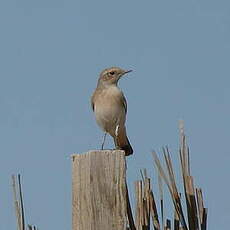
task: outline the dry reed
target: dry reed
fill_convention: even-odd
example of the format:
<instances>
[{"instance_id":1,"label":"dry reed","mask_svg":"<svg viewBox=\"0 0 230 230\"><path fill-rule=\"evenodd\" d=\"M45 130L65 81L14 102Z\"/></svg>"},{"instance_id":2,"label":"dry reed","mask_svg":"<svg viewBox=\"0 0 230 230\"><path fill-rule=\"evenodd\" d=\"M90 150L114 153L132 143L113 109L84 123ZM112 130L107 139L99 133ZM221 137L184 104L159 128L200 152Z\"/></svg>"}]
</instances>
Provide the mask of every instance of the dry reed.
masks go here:
<instances>
[{"instance_id":1,"label":"dry reed","mask_svg":"<svg viewBox=\"0 0 230 230\"><path fill-rule=\"evenodd\" d=\"M141 174L142 180L136 181L135 184L136 208L135 217L135 225L127 228L131 230L147 230L151 229L158 230L207 230L207 208L204 207L203 197L201 188L195 188L194 184L194 180L191 175L190 164L190 156L189 149L186 142L186 137L184 133L184 127L182 121L180 124L180 146L179 155L184 189L183 193L185 200L186 208L183 208L181 194L178 190L176 183L175 175L168 147L163 148L163 154L166 167L165 170L155 151L152 152L153 157L158 174L158 179L160 199L160 208L157 210L156 197L150 185L150 180L145 169ZM174 220L168 219L164 220L164 202L162 181L166 184L170 194L174 209L172 212L174 216ZM161 224L159 218L159 212L161 217Z\"/></svg>"}]
</instances>

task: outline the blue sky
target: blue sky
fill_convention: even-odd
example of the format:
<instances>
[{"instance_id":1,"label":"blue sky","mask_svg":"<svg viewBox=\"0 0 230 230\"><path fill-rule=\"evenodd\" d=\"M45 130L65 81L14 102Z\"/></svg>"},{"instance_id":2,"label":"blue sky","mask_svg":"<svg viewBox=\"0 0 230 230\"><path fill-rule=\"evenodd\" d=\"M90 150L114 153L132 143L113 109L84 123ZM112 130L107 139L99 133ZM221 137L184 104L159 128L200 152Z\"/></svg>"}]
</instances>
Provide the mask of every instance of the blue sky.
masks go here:
<instances>
[{"instance_id":1,"label":"blue sky","mask_svg":"<svg viewBox=\"0 0 230 230\"><path fill-rule=\"evenodd\" d=\"M178 121L183 118L191 151L192 172L197 185L203 188L206 206L209 210L208 216L209 230L227 229L230 215L229 199L230 187L228 181L230 173L229 167L230 157L228 143L229 139L230 95L230 64L230 2L225 0L157 1L143 1L129 0L125 1L51 0L1 0L0 5L0 83L0 150L1 154L0 169L0 229L16 229L11 187L11 173L22 173L26 210L28 223L35 224L41 229L71 229L71 164L70 155L75 152L80 153L99 148L101 144L102 133L96 124L89 101L96 84L99 72L105 68L116 65L134 71L120 81L120 85L126 96L128 103L127 129L129 138L134 148L134 155L128 159L128 181L130 188L134 187L133 182L140 177L138 169L147 168L151 177L156 178L151 153L152 148L160 153L161 146L169 145L177 169L178 137ZM105 146L112 148L113 142L109 137Z\"/></svg>"}]
</instances>

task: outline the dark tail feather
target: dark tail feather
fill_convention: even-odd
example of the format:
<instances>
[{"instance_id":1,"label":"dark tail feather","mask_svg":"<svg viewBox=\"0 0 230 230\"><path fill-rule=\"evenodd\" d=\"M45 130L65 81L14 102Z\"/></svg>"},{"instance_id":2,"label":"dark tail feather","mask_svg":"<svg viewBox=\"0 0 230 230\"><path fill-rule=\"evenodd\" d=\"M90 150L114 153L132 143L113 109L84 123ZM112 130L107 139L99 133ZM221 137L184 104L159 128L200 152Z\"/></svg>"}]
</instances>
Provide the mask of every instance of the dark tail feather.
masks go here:
<instances>
[{"instance_id":1,"label":"dark tail feather","mask_svg":"<svg viewBox=\"0 0 230 230\"><path fill-rule=\"evenodd\" d=\"M127 137L127 144L122 146L121 145L121 149L125 151L125 155L128 156L133 154L133 151L132 146L131 146L129 141Z\"/></svg>"},{"instance_id":2,"label":"dark tail feather","mask_svg":"<svg viewBox=\"0 0 230 230\"><path fill-rule=\"evenodd\" d=\"M123 127L119 129L119 133L117 137L116 135L114 138L114 140L116 147L117 148L125 151L125 155L128 156L132 154L133 154L133 150L129 141L126 134L126 129L127 128Z\"/></svg>"}]
</instances>

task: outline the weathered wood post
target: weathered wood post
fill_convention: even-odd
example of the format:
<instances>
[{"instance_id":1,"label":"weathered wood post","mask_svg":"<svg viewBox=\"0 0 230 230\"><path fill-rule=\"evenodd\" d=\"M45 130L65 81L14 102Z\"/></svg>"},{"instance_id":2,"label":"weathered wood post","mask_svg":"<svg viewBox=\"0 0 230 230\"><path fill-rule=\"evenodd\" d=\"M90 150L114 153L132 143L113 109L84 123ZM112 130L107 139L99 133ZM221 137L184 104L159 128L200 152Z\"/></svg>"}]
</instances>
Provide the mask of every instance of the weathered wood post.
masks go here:
<instances>
[{"instance_id":1,"label":"weathered wood post","mask_svg":"<svg viewBox=\"0 0 230 230\"><path fill-rule=\"evenodd\" d=\"M126 165L124 151L118 150L96 150L94 151L90 151L84 154L74 154L72 157L72 230L125 230L127 225L127 201L126 178Z\"/></svg>"}]
</instances>

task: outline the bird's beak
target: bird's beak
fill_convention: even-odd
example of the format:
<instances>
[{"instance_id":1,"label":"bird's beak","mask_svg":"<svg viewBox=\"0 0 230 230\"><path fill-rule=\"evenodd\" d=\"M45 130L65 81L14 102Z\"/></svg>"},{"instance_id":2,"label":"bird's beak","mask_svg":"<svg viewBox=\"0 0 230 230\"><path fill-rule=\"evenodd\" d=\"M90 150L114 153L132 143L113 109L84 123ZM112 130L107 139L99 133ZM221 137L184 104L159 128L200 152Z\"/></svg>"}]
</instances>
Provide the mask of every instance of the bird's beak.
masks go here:
<instances>
[{"instance_id":1,"label":"bird's beak","mask_svg":"<svg viewBox=\"0 0 230 230\"><path fill-rule=\"evenodd\" d=\"M126 70L128 71L124 71L122 74L122 76L130 72L132 72L132 70Z\"/></svg>"},{"instance_id":2,"label":"bird's beak","mask_svg":"<svg viewBox=\"0 0 230 230\"><path fill-rule=\"evenodd\" d=\"M132 70L128 70L123 73L126 74L130 72L132 72Z\"/></svg>"}]
</instances>

